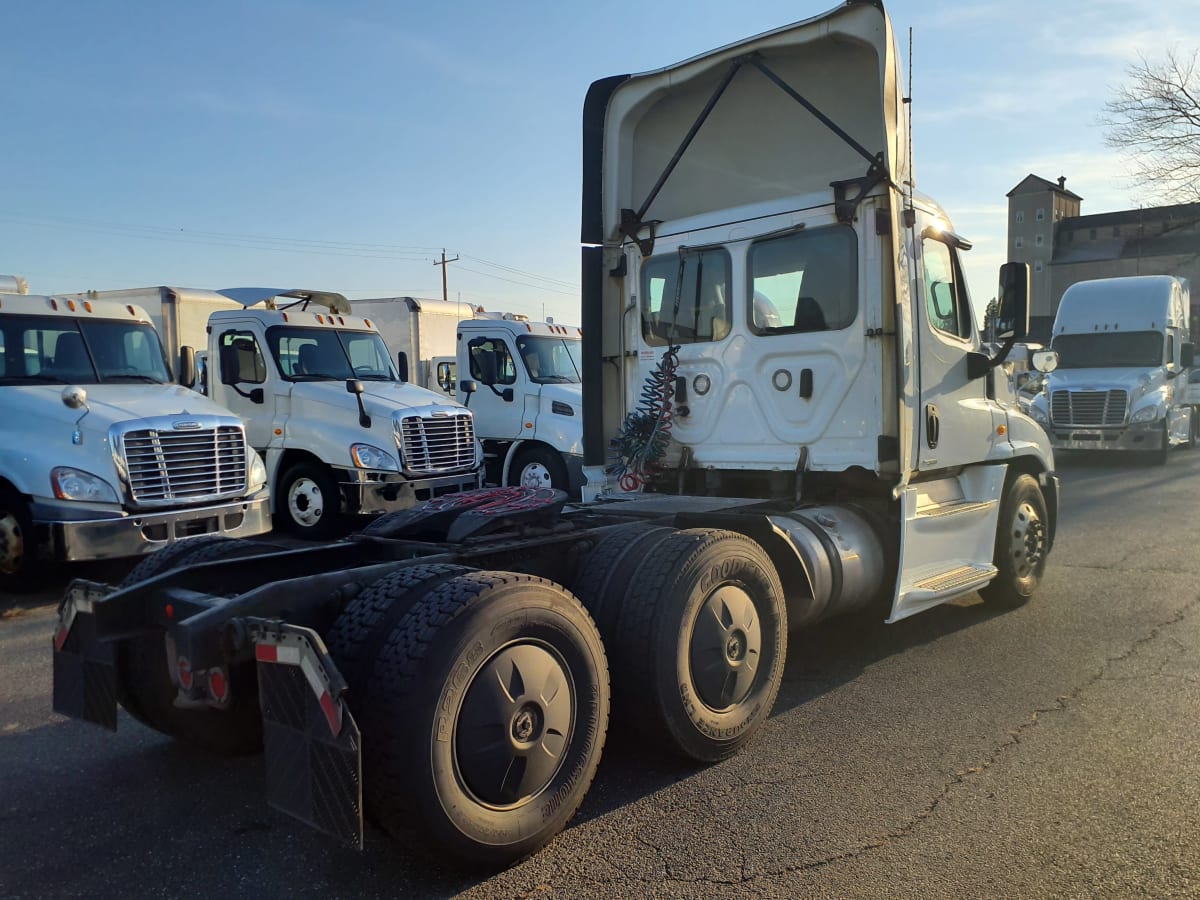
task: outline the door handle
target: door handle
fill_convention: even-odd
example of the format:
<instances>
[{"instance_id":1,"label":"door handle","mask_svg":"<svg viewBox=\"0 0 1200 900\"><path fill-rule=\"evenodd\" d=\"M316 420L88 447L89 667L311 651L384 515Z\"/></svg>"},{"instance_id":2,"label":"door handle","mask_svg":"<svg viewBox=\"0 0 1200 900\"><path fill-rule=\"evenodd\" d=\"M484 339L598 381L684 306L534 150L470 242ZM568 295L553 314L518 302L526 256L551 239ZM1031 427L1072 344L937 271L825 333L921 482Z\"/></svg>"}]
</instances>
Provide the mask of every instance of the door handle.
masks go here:
<instances>
[{"instance_id":1,"label":"door handle","mask_svg":"<svg viewBox=\"0 0 1200 900\"><path fill-rule=\"evenodd\" d=\"M940 435L940 421L937 409L933 404L926 404L926 435L927 445L931 450L937 447Z\"/></svg>"}]
</instances>

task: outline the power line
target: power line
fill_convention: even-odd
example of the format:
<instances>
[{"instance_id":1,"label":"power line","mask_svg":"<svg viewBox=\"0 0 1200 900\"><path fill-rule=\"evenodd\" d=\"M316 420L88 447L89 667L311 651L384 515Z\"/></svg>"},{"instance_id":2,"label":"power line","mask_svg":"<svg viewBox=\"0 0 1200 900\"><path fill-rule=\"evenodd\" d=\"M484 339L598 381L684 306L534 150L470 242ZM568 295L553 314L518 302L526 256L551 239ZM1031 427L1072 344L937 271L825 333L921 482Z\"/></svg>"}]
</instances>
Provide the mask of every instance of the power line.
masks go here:
<instances>
[{"instance_id":1,"label":"power line","mask_svg":"<svg viewBox=\"0 0 1200 900\"><path fill-rule=\"evenodd\" d=\"M578 290L578 285L573 282L528 272L509 266L503 264L490 261L474 256L464 254L465 258L516 274L558 284L562 286Z\"/></svg>"}]
</instances>

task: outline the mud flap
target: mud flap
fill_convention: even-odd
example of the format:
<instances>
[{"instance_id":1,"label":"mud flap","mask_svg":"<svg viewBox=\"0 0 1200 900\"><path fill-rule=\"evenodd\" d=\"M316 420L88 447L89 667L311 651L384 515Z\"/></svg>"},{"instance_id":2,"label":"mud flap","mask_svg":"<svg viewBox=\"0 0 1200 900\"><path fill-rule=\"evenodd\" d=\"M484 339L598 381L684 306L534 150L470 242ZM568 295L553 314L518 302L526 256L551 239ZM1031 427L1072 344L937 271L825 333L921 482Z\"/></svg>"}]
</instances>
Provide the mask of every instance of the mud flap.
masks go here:
<instances>
[{"instance_id":1,"label":"mud flap","mask_svg":"<svg viewBox=\"0 0 1200 900\"><path fill-rule=\"evenodd\" d=\"M258 663L259 693L264 729L264 755L269 805L342 842L361 849L363 845L361 734L341 695L346 687L319 638L311 629L275 624L264 627L252 625Z\"/></svg>"},{"instance_id":2,"label":"mud flap","mask_svg":"<svg viewBox=\"0 0 1200 900\"><path fill-rule=\"evenodd\" d=\"M112 589L77 580L70 585L60 606L53 644L53 678L52 709L59 714L93 723L112 731L117 730L117 683L112 643L98 641L91 603Z\"/></svg>"}]
</instances>

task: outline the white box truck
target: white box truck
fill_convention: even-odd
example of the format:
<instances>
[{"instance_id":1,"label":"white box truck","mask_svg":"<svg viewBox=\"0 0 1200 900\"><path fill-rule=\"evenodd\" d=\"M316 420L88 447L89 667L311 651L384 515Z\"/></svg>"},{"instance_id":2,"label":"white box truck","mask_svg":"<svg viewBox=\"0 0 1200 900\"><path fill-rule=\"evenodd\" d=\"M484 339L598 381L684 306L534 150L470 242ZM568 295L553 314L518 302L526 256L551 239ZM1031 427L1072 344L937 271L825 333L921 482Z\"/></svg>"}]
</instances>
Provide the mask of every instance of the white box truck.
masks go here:
<instances>
[{"instance_id":1,"label":"white box truck","mask_svg":"<svg viewBox=\"0 0 1200 900\"><path fill-rule=\"evenodd\" d=\"M117 671L82 665L129 641L146 648L147 679L193 707L189 729L166 717L149 724L197 744L265 742L267 795L273 806L359 847L364 810L401 841L418 834L478 863L508 864L546 844L577 811L597 769L611 709L648 754L656 749L711 763L754 748L751 740L768 718L783 678L789 632L837 614L869 609L892 622L979 590L989 602L1017 606L1037 591L1054 540L1058 490L1048 438L1031 418L994 398L999 353L984 352L959 263L968 246L932 199L909 195L907 108L892 27L879 2L851 2L823 15L647 73L595 81L583 106L583 443L595 501L565 508L561 491L506 486L436 500L373 522L360 538L328 546L237 557L192 570L179 558L143 582L116 587L77 581L65 597L56 647L56 707L67 714L115 728ZM1001 302L1011 344L1028 332L1028 267L1009 265ZM183 596L195 615L163 624L154 611Z\"/></svg>"},{"instance_id":2,"label":"white box truck","mask_svg":"<svg viewBox=\"0 0 1200 900\"><path fill-rule=\"evenodd\" d=\"M1191 444L1194 438L1193 411L1187 392L1186 370L1192 367L1194 352L1189 329L1190 298L1186 281L1172 276L1157 275L1088 280L1071 285L1063 294L1053 325L1051 348L1058 353L1058 367L1046 377L1044 388L1030 406L1031 415L1045 427L1056 450L1138 451L1150 455L1159 464L1166 463L1170 447Z\"/></svg>"},{"instance_id":3,"label":"white box truck","mask_svg":"<svg viewBox=\"0 0 1200 900\"><path fill-rule=\"evenodd\" d=\"M397 365L401 378L427 389L454 395L457 377L456 367L457 328L460 321L473 318L482 312L482 308L463 302L406 297L355 299L354 308L359 314L372 320L390 348L397 356Z\"/></svg>"},{"instance_id":4,"label":"white box truck","mask_svg":"<svg viewBox=\"0 0 1200 900\"><path fill-rule=\"evenodd\" d=\"M0 496L0 590L18 590L34 585L47 563L141 555L185 539L206 535L251 536L270 530L266 471L257 453L247 443L243 422L215 403L175 384L148 310L135 304L110 300L0 293Z\"/></svg>"},{"instance_id":5,"label":"white box truck","mask_svg":"<svg viewBox=\"0 0 1200 900\"><path fill-rule=\"evenodd\" d=\"M454 399L401 381L373 318L351 315L350 304L342 294L297 289L237 288L216 292L162 286L77 296L141 303L153 311L183 372L196 349L203 348L193 386L242 418L250 444L264 456L276 524L296 535L312 539L330 536L340 528L342 515L374 514L402 509L432 497L482 485L482 451L476 439L471 413Z\"/></svg>"}]
</instances>

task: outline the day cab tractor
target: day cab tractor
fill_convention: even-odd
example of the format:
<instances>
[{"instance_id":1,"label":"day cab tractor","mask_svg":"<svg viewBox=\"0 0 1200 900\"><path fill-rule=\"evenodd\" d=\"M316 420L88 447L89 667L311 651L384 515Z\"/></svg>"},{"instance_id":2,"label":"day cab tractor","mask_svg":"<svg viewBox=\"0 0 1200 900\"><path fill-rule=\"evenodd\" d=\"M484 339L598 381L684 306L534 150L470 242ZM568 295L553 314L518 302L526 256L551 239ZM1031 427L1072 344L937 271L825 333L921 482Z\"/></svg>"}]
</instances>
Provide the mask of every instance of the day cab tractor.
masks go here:
<instances>
[{"instance_id":1,"label":"day cab tractor","mask_svg":"<svg viewBox=\"0 0 1200 900\"><path fill-rule=\"evenodd\" d=\"M1028 328L1028 269L1002 269L998 354L980 344L959 259L968 248L936 203L911 191L907 113L892 27L879 2L850 2L819 16L650 73L597 80L588 92L583 121L583 447L588 480L576 505L553 488L505 487L446 496L383 516L346 541L294 550L248 541L194 540L150 557L118 587L76 580L66 591L55 641L55 706L67 714L115 728L118 707L163 733L225 753L265 749L268 802L327 833L360 844L364 812L399 839L420 835L470 860L502 865L538 849L562 829L584 799L600 758L610 711L652 748L711 764L745 749L768 716L780 687L789 632L851 611L878 615L892 622L978 590L989 603L1018 607L1038 589L1054 538L1058 487L1046 434L1014 405L996 400L996 367Z\"/></svg>"}]
</instances>

